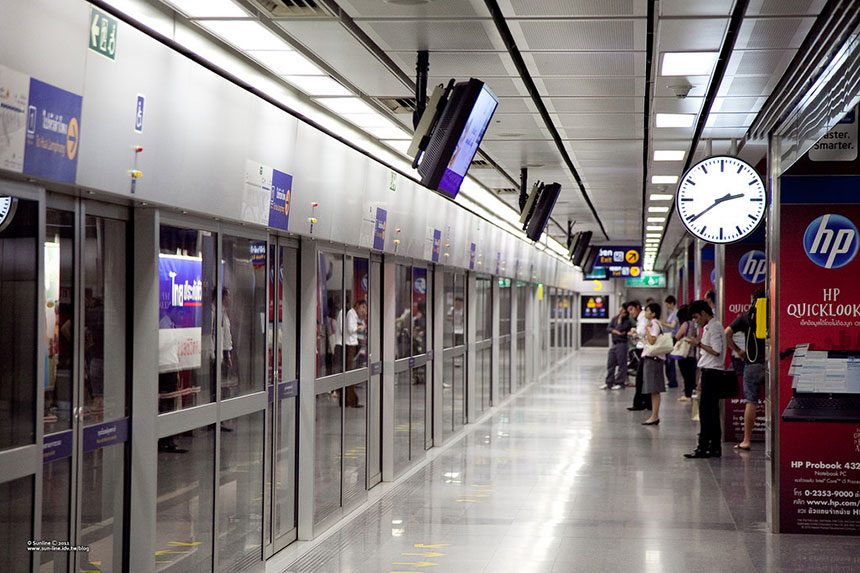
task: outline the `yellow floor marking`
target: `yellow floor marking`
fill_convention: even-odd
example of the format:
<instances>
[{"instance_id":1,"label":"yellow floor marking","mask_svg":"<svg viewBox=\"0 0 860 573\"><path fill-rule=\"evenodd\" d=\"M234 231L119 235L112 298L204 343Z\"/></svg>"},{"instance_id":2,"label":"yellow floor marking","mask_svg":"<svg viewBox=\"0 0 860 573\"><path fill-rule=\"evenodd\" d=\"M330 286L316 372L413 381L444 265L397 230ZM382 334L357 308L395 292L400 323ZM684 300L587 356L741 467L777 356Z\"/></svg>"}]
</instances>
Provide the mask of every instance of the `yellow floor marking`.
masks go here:
<instances>
[{"instance_id":1,"label":"yellow floor marking","mask_svg":"<svg viewBox=\"0 0 860 573\"><path fill-rule=\"evenodd\" d=\"M392 565L411 565L417 567L430 567L438 565L434 562L424 561L419 561L417 562L393 562Z\"/></svg>"},{"instance_id":2,"label":"yellow floor marking","mask_svg":"<svg viewBox=\"0 0 860 573\"><path fill-rule=\"evenodd\" d=\"M184 554L191 553L191 551L183 550L159 550L155 551L155 556L160 556L176 554Z\"/></svg>"},{"instance_id":3,"label":"yellow floor marking","mask_svg":"<svg viewBox=\"0 0 860 573\"><path fill-rule=\"evenodd\" d=\"M433 552L405 552L400 554L403 556L417 556L431 558L445 556L447 555L443 553Z\"/></svg>"},{"instance_id":4,"label":"yellow floor marking","mask_svg":"<svg viewBox=\"0 0 860 573\"><path fill-rule=\"evenodd\" d=\"M203 542L195 542L197 541L189 542L184 542L172 541L167 543L168 546L179 547L195 547Z\"/></svg>"},{"instance_id":5,"label":"yellow floor marking","mask_svg":"<svg viewBox=\"0 0 860 573\"><path fill-rule=\"evenodd\" d=\"M414 544L414 547L419 548L435 549L444 548L449 546L449 544L422 544L418 543L420 544Z\"/></svg>"},{"instance_id":6,"label":"yellow floor marking","mask_svg":"<svg viewBox=\"0 0 860 573\"><path fill-rule=\"evenodd\" d=\"M468 499L462 498L464 499L459 499L455 500L458 502L469 503L477 503L480 501L473 499Z\"/></svg>"}]
</instances>

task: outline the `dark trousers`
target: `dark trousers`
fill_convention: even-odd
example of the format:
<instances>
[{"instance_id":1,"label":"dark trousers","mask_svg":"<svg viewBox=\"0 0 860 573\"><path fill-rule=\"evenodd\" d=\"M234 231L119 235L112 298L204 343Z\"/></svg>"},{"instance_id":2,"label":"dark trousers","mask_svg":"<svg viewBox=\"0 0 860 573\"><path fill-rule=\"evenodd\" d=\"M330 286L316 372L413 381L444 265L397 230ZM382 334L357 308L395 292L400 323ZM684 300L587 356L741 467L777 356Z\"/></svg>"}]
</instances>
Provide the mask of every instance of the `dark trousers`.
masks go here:
<instances>
[{"instance_id":1,"label":"dark trousers","mask_svg":"<svg viewBox=\"0 0 860 573\"><path fill-rule=\"evenodd\" d=\"M636 349L635 352L640 358L636 374L636 379L635 392L633 400L633 408L644 408L651 409L651 394L642 394L643 376L643 369L645 360L642 356L642 349Z\"/></svg>"},{"instance_id":2,"label":"dark trousers","mask_svg":"<svg viewBox=\"0 0 860 573\"><path fill-rule=\"evenodd\" d=\"M607 373L605 381L606 385L611 387L612 385L625 386L627 378L627 341L619 343L614 343L609 349L607 363Z\"/></svg>"},{"instance_id":3,"label":"dark trousers","mask_svg":"<svg viewBox=\"0 0 860 573\"><path fill-rule=\"evenodd\" d=\"M688 357L678 361L678 365L684 382L684 393L687 398L691 397L696 385L696 358Z\"/></svg>"},{"instance_id":4,"label":"dark trousers","mask_svg":"<svg viewBox=\"0 0 860 573\"><path fill-rule=\"evenodd\" d=\"M678 386L677 380L676 365L676 361L667 359L665 362L665 370L669 388L674 388Z\"/></svg>"},{"instance_id":5,"label":"dark trousers","mask_svg":"<svg viewBox=\"0 0 860 573\"><path fill-rule=\"evenodd\" d=\"M721 427L719 413L719 406L720 400L718 392L718 386L720 382L718 371L713 369L702 369L701 376L700 408L700 430L698 446L701 450L713 451L721 449Z\"/></svg>"}]
</instances>

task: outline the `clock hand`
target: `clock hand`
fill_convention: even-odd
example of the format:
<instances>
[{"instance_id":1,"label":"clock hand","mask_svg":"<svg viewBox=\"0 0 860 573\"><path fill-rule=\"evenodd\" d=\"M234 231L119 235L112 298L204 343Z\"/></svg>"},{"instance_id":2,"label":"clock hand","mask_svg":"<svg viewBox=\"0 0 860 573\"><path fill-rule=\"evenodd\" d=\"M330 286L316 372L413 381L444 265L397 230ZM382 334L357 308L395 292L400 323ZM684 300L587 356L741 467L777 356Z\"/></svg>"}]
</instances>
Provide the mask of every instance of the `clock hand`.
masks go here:
<instances>
[{"instance_id":1,"label":"clock hand","mask_svg":"<svg viewBox=\"0 0 860 573\"><path fill-rule=\"evenodd\" d=\"M689 220L689 222L693 222L718 205L726 201L743 197L744 195L741 193L733 195L731 193L727 193L727 194L721 197L716 199L713 203L704 210L696 215L692 216Z\"/></svg>"}]
</instances>

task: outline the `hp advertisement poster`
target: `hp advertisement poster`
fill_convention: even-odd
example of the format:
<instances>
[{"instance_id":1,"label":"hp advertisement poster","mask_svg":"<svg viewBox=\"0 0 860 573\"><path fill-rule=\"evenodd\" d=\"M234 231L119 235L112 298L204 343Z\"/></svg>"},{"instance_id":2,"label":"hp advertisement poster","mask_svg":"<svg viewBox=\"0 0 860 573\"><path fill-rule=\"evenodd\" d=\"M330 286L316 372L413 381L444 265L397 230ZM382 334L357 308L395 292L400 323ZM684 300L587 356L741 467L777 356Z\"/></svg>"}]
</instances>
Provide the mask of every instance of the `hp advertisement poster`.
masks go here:
<instances>
[{"instance_id":1,"label":"hp advertisement poster","mask_svg":"<svg viewBox=\"0 0 860 573\"><path fill-rule=\"evenodd\" d=\"M201 257L159 254L159 288L160 294L159 317L159 372L164 373L197 368L201 366L202 338L202 304L203 300L202 261Z\"/></svg>"},{"instance_id":2,"label":"hp advertisement poster","mask_svg":"<svg viewBox=\"0 0 860 573\"><path fill-rule=\"evenodd\" d=\"M860 176L811 177L807 176L787 176L782 178L780 265L778 402L772 412L778 425L779 449L780 531L786 532L859 535L860 531L860 300L858 251L860 218Z\"/></svg>"},{"instance_id":3,"label":"hp advertisement poster","mask_svg":"<svg viewBox=\"0 0 860 573\"><path fill-rule=\"evenodd\" d=\"M274 229L287 230L288 226L292 183L292 176L273 168L260 163L248 160L245 167L242 214L243 220L267 226Z\"/></svg>"},{"instance_id":4,"label":"hp advertisement poster","mask_svg":"<svg viewBox=\"0 0 860 573\"><path fill-rule=\"evenodd\" d=\"M748 312L752 293L759 288L764 288L767 269L764 240L764 230L760 229L744 241L725 245L725 293L723 325L728 327L738 316ZM745 407L743 393L743 375L740 369L739 376L739 396L724 401L724 441L729 442L741 442L743 438L743 417ZM766 424L764 400L760 400L757 406L757 413L752 435L752 440L756 442L764 442ZM741 348L745 348L745 333L736 333L735 343Z\"/></svg>"}]
</instances>

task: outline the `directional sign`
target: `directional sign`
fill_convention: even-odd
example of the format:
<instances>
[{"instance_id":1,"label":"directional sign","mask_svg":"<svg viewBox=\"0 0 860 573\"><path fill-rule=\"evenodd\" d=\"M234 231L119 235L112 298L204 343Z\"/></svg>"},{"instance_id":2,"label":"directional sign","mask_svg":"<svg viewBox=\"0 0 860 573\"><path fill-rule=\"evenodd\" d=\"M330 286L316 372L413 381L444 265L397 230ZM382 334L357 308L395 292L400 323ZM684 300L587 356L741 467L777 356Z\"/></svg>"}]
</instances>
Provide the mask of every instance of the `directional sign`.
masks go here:
<instances>
[{"instance_id":1,"label":"directional sign","mask_svg":"<svg viewBox=\"0 0 860 573\"><path fill-rule=\"evenodd\" d=\"M666 277L665 273L643 273L640 276L626 279L626 286L629 288L666 288Z\"/></svg>"},{"instance_id":2,"label":"directional sign","mask_svg":"<svg viewBox=\"0 0 860 573\"><path fill-rule=\"evenodd\" d=\"M94 51L112 60L116 60L118 21L97 9L93 8L91 12L89 35L89 48Z\"/></svg>"}]
</instances>

